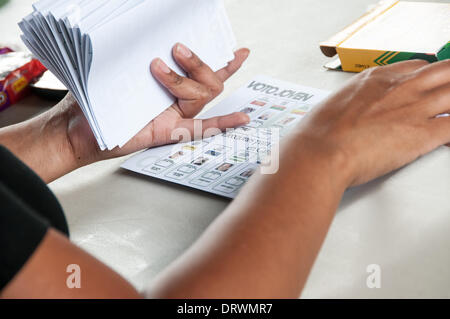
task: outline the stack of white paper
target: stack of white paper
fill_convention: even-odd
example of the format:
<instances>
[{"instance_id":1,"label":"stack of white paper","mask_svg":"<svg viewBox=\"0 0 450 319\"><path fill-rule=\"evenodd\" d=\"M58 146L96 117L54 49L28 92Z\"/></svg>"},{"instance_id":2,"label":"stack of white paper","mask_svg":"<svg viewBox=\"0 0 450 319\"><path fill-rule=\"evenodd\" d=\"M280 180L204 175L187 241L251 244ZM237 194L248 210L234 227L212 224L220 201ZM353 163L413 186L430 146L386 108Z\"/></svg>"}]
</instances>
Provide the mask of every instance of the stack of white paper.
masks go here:
<instances>
[{"instance_id":1,"label":"stack of white paper","mask_svg":"<svg viewBox=\"0 0 450 319\"><path fill-rule=\"evenodd\" d=\"M34 12L25 18L19 24L23 34L22 39L33 54L68 87L74 95L88 120L101 149L112 149L125 144L152 120L173 103L174 98L158 84L149 71L150 61L159 56L172 68L180 74L184 74L172 57L172 48L176 42L184 43L200 56L214 71L223 67L234 58L235 40L221 0L41 0L33 5Z\"/></svg>"}]
</instances>

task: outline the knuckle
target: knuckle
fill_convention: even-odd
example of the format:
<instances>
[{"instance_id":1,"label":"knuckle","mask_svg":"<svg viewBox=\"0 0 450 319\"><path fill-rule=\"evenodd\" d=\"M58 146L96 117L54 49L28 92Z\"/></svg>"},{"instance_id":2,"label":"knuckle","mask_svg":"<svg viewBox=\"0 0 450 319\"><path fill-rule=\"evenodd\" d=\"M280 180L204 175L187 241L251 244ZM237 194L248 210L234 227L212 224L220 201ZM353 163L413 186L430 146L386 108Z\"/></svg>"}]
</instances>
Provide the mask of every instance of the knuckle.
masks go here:
<instances>
[{"instance_id":1,"label":"knuckle","mask_svg":"<svg viewBox=\"0 0 450 319\"><path fill-rule=\"evenodd\" d=\"M370 70L365 74L364 75L364 79L369 82L371 83L378 84L386 84L387 80L388 82L389 77L386 76L386 74L382 68L374 68Z\"/></svg>"},{"instance_id":2,"label":"knuckle","mask_svg":"<svg viewBox=\"0 0 450 319\"><path fill-rule=\"evenodd\" d=\"M368 70L365 75L365 79L369 82L382 87L389 88L393 88L401 86L408 81L412 77L405 74L398 73L390 71L390 69L385 67L376 67Z\"/></svg>"},{"instance_id":3,"label":"knuckle","mask_svg":"<svg viewBox=\"0 0 450 319\"><path fill-rule=\"evenodd\" d=\"M174 74L172 81L175 86L179 86L184 83L184 78L181 76L177 74Z\"/></svg>"},{"instance_id":4,"label":"knuckle","mask_svg":"<svg viewBox=\"0 0 450 319\"><path fill-rule=\"evenodd\" d=\"M224 88L224 83L223 83L220 81L216 81L211 87L211 89L212 93L217 95L223 92Z\"/></svg>"},{"instance_id":5,"label":"knuckle","mask_svg":"<svg viewBox=\"0 0 450 319\"><path fill-rule=\"evenodd\" d=\"M367 75L365 76L370 76L376 73L377 73L380 68L381 67L372 67L370 68L369 68L363 71L362 74Z\"/></svg>"},{"instance_id":6,"label":"knuckle","mask_svg":"<svg viewBox=\"0 0 450 319\"><path fill-rule=\"evenodd\" d=\"M193 61L192 63L192 67L194 70L198 70L202 69L205 65L203 61L199 58L196 56L195 56L192 61Z\"/></svg>"},{"instance_id":7,"label":"knuckle","mask_svg":"<svg viewBox=\"0 0 450 319\"><path fill-rule=\"evenodd\" d=\"M386 67L382 66L378 67L374 67L370 69L370 74L373 76L381 76L387 73L388 71Z\"/></svg>"},{"instance_id":8,"label":"knuckle","mask_svg":"<svg viewBox=\"0 0 450 319\"><path fill-rule=\"evenodd\" d=\"M412 85L413 87L415 83L412 79L412 77L402 77L402 79L398 81L397 82L395 86L396 91L405 92L409 92L409 87L410 89Z\"/></svg>"},{"instance_id":9,"label":"knuckle","mask_svg":"<svg viewBox=\"0 0 450 319\"><path fill-rule=\"evenodd\" d=\"M374 67L367 69L360 73L361 80L362 79L366 80L370 80L372 81L378 78L380 74L382 74L384 71L385 70L381 67Z\"/></svg>"},{"instance_id":10,"label":"knuckle","mask_svg":"<svg viewBox=\"0 0 450 319\"><path fill-rule=\"evenodd\" d=\"M205 88L202 88L199 92L198 97L199 95L199 100L205 103L206 102L210 101L212 99L212 95L211 91Z\"/></svg>"},{"instance_id":11,"label":"knuckle","mask_svg":"<svg viewBox=\"0 0 450 319\"><path fill-rule=\"evenodd\" d=\"M412 63L413 63L423 66L429 65L430 63L431 62L421 59L415 59L410 61L412 65Z\"/></svg>"},{"instance_id":12,"label":"knuckle","mask_svg":"<svg viewBox=\"0 0 450 319\"><path fill-rule=\"evenodd\" d=\"M439 61L438 63L442 65L442 66L449 67L450 67L450 59L446 59L448 60Z\"/></svg>"},{"instance_id":13,"label":"knuckle","mask_svg":"<svg viewBox=\"0 0 450 319\"><path fill-rule=\"evenodd\" d=\"M203 61L198 58L196 60L196 67L199 68L203 68L205 65Z\"/></svg>"}]
</instances>

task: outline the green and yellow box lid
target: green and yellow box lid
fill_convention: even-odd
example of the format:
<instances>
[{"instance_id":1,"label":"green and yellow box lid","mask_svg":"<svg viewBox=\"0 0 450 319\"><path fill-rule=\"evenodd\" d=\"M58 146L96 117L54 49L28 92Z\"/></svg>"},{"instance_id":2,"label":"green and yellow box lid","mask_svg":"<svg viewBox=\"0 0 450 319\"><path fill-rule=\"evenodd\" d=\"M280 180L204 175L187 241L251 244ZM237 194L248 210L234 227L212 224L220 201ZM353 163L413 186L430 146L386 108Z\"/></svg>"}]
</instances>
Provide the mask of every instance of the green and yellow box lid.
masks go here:
<instances>
[{"instance_id":1,"label":"green and yellow box lid","mask_svg":"<svg viewBox=\"0 0 450 319\"><path fill-rule=\"evenodd\" d=\"M401 61L416 59L423 59L433 63L440 60L450 59L450 3L436 2L413 2L393 0L389 0L381 2L359 19L331 38L320 45L322 52L329 57L340 56L325 66L330 69L341 70L351 72L360 72L371 67L390 64Z\"/></svg>"}]
</instances>

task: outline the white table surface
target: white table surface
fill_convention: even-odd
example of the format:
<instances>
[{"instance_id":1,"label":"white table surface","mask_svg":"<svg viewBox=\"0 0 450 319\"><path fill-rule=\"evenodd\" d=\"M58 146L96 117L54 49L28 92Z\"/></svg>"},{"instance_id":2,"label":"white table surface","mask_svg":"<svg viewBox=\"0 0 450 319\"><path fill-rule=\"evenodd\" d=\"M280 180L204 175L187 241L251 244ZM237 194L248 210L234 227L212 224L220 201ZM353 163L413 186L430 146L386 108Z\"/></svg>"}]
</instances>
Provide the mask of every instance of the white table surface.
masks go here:
<instances>
[{"instance_id":1,"label":"white table surface","mask_svg":"<svg viewBox=\"0 0 450 319\"><path fill-rule=\"evenodd\" d=\"M370 184L350 191L345 196L303 294L303 298L429 298L450 297L450 153L450 149L441 148L406 168ZM228 205L229 201L222 198L129 173L119 168L124 159L117 159L83 168L60 179L50 185L65 209L70 225L73 242L85 249L117 271L139 288L147 284L170 263L184 252ZM251 58L241 72L229 81L222 99L256 75L263 74L300 84L331 90L338 89L352 74L326 71L321 66L328 60L319 52L319 43L361 15L375 0L225 0L239 44L253 49ZM19 44L16 22L30 10L33 0L12 0L0 10L0 44ZM0 127L31 117L52 104L35 97L30 98L0 114ZM369 289L366 285L368 264L379 264L381 271L381 289Z\"/></svg>"}]
</instances>

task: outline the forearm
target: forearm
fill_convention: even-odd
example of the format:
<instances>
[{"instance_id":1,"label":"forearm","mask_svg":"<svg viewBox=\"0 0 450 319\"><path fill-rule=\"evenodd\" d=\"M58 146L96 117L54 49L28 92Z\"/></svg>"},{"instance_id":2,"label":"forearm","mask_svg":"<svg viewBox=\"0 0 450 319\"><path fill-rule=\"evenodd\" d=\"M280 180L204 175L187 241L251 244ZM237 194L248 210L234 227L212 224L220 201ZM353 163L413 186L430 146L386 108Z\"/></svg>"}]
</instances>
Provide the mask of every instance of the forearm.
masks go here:
<instances>
[{"instance_id":1,"label":"forearm","mask_svg":"<svg viewBox=\"0 0 450 319\"><path fill-rule=\"evenodd\" d=\"M68 118L66 113L67 109L59 105L39 116L28 121L4 128L0 129L0 144L6 147L41 177L44 181L48 183L66 174L75 169L79 166L74 159L71 149L70 142L67 137Z\"/></svg>"},{"instance_id":2,"label":"forearm","mask_svg":"<svg viewBox=\"0 0 450 319\"><path fill-rule=\"evenodd\" d=\"M344 159L325 154L309 153L307 145L301 145L294 136L282 153L280 171L273 175L257 175L242 191L240 195L213 224L195 245L163 275L149 294L150 296L176 298L201 298L205 297L234 298L273 298L284 297L295 298L299 296L347 185L347 168Z\"/></svg>"}]
</instances>

